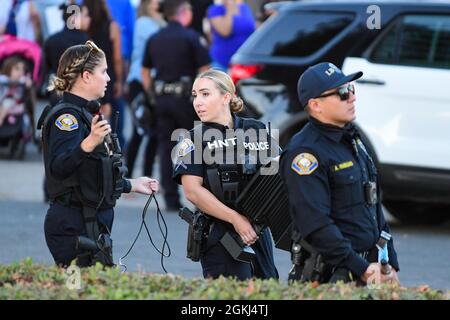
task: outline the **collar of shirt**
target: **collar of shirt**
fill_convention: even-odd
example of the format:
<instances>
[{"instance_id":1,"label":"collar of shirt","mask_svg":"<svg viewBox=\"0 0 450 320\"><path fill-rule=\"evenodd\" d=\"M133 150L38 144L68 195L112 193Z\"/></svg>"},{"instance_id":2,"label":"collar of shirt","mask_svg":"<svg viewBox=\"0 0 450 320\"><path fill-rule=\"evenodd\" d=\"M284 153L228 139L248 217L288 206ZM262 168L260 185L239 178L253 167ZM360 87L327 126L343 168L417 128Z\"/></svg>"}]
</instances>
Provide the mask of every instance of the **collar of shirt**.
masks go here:
<instances>
[{"instance_id":1,"label":"collar of shirt","mask_svg":"<svg viewBox=\"0 0 450 320\"><path fill-rule=\"evenodd\" d=\"M212 128L217 129L224 132L225 131L229 129L235 129L240 128L242 122L240 117L236 116L233 113L232 115L234 126L234 128L229 128L229 127L218 123L212 122L204 122L203 124L204 126Z\"/></svg>"},{"instance_id":2,"label":"collar of shirt","mask_svg":"<svg viewBox=\"0 0 450 320\"><path fill-rule=\"evenodd\" d=\"M324 135L331 139L332 140L338 142L340 142L342 138L353 130L354 130L354 125L351 123L348 124L343 128L330 124L328 124L321 122L315 118L314 117L310 117L310 121L312 125Z\"/></svg>"},{"instance_id":3,"label":"collar of shirt","mask_svg":"<svg viewBox=\"0 0 450 320\"><path fill-rule=\"evenodd\" d=\"M76 105L80 107L85 107L87 104L88 102L89 101L77 95L73 94L69 92L64 92L63 95L63 101L66 102Z\"/></svg>"},{"instance_id":4,"label":"collar of shirt","mask_svg":"<svg viewBox=\"0 0 450 320\"><path fill-rule=\"evenodd\" d=\"M175 27L184 28L182 24L179 22L175 20L170 20L167 25L167 27Z\"/></svg>"}]
</instances>

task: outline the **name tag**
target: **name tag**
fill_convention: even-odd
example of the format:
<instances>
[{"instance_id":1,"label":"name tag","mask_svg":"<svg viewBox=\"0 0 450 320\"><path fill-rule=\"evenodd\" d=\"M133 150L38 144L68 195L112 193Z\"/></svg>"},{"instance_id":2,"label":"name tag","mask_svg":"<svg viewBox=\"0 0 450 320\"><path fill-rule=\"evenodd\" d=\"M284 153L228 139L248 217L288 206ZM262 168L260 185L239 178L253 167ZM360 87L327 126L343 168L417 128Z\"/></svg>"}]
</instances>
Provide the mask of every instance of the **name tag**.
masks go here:
<instances>
[{"instance_id":1,"label":"name tag","mask_svg":"<svg viewBox=\"0 0 450 320\"><path fill-rule=\"evenodd\" d=\"M336 172L353 166L353 162L352 161L349 161L334 165L331 168L333 172Z\"/></svg>"}]
</instances>

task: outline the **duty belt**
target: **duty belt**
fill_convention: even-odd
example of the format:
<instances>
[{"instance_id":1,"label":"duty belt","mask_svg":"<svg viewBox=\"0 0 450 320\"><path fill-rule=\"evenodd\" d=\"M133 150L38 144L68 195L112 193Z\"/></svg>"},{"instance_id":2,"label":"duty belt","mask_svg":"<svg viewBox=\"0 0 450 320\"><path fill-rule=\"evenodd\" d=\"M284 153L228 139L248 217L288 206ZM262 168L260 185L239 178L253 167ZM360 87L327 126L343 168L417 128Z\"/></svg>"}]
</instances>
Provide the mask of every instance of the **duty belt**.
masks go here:
<instances>
[{"instance_id":1,"label":"duty belt","mask_svg":"<svg viewBox=\"0 0 450 320\"><path fill-rule=\"evenodd\" d=\"M162 81L157 80L156 82L155 80L154 91L157 96L165 95L164 94L181 96L186 94L188 87L187 89L187 84L184 82L180 82L166 83Z\"/></svg>"},{"instance_id":2,"label":"duty belt","mask_svg":"<svg viewBox=\"0 0 450 320\"><path fill-rule=\"evenodd\" d=\"M52 201L67 207L71 207L75 208L80 209L83 207L82 203L76 197L74 193L68 193L63 195L62 195L55 198L55 199Z\"/></svg>"}]
</instances>

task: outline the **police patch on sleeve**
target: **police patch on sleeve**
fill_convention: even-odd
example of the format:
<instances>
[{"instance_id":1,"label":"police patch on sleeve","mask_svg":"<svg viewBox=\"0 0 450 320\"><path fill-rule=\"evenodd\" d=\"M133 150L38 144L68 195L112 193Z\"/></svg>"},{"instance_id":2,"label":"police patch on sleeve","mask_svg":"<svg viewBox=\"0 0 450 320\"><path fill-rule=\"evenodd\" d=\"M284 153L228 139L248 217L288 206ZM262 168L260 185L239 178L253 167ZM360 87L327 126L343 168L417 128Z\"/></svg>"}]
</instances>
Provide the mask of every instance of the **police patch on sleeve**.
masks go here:
<instances>
[{"instance_id":1,"label":"police patch on sleeve","mask_svg":"<svg viewBox=\"0 0 450 320\"><path fill-rule=\"evenodd\" d=\"M176 150L176 158L174 162L175 164L175 170L177 170L180 165L184 168L186 169L186 166L184 162L183 163L183 158L190 153L195 150L195 146L193 142L189 138L185 138L177 145Z\"/></svg>"},{"instance_id":2,"label":"police patch on sleeve","mask_svg":"<svg viewBox=\"0 0 450 320\"><path fill-rule=\"evenodd\" d=\"M193 142L188 138L185 138L184 140L179 143L178 150L177 149L178 153L177 154L179 158L186 156L188 154L194 150L195 150L195 146Z\"/></svg>"},{"instance_id":3,"label":"police patch on sleeve","mask_svg":"<svg viewBox=\"0 0 450 320\"><path fill-rule=\"evenodd\" d=\"M65 131L72 131L78 129L78 122L76 118L73 115L69 114L62 114L56 119L55 124L60 130Z\"/></svg>"},{"instance_id":4,"label":"police patch on sleeve","mask_svg":"<svg viewBox=\"0 0 450 320\"><path fill-rule=\"evenodd\" d=\"M291 165L292 170L294 170L297 174L302 175L308 175L315 171L318 167L319 165L317 159L312 154L308 153L301 153L295 157Z\"/></svg>"}]
</instances>

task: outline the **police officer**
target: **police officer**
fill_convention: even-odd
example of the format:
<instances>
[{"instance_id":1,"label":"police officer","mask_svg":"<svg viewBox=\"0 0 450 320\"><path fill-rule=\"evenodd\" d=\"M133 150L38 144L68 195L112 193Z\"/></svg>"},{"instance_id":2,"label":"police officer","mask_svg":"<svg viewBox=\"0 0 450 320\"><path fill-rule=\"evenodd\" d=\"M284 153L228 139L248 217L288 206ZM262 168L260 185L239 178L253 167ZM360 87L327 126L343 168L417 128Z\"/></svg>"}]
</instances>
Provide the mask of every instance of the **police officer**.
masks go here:
<instances>
[{"instance_id":1,"label":"police officer","mask_svg":"<svg viewBox=\"0 0 450 320\"><path fill-rule=\"evenodd\" d=\"M200 37L195 31L186 28L192 20L191 6L187 0L169 0L164 2L164 14L168 21L168 25L148 40L144 54L142 74L144 89L148 91L152 85L156 96L155 107L157 122L158 151L161 167L161 178L167 209L172 210L178 210L180 206L179 196L176 183L171 179L172 171L170 154L174 145L171 139L172 132L178 128L192 129L195 115L191 105L190 94L193 80L198 72L205 71L210 61L205 41L203 44ZM151 69L155 70L154 79L150 74Z\"/></svg>"},{"instance_id":2,"label":"police officer","mask_svg":"<svg viewBox=\"0 0 450 320\"><path fill-rule=\"evenodd\" d=\"M378 246L384 242L380 235L388 234L389 228L384 218L380 198L380 188L373 159L352 121L355 119L355 88L351 82L361 77L363 72L345 75L333 64L325 62L309 67L298 80L298 91L299 99L309 116L309 123L293 137L281 155L280 164L280 172L287 187L291 211L294 219L295 239L299 236L306 242L304 249L309 247L309 254L318 253L324 264L316 264L321 267L320 282L351 281L366 282L376 275L379 282L398 281L397 274L399 267L392 239L387 242L388 260L389 264L381 265L378 261ZM391 272L385 272L385 267L392 268ZM308 280L309 275L303 275L303 279Z\"/></svg>"},{"instance_id":3,"label":"police officer","mask_svg":"<svg viewBox=\"0 0 450 320\"><path fill-rule=\"evenodd\" d=\"M57 74L50 87L63 93L62 99L55 107L46 107L38 123L42 129L43 148L46 178L50 199L50 207L46 215L44 227L46 242L57 265L66 266L76 257L79 266L88 266L98 261L106 265L112 265L112 243L110 237L114 215L113 209L116 200L122 192L137 192L149 195L158 190L158 184L156 180L145 177L129 180L122 178L127 169L123 166L117 139L110 136L111 128L107 121L102 119L98 112L99 104L96 100L104 95L109 77L107 73L107 65L104 52L91 41L87 41L85 45L72 46L63 53L58 67Z\"/></svg>"},{"instance_id":4,"label":"police officer","mask_svg":"<svg viewBox=\"0 0 450 320\"><path fill-rule=\"evenodd\" d=\"M263 229L258 238L257 231L248 219L237 211L236 201L246 184L254 175L263 162L267 162L271 155L267 142L268 136L263 123L255 120L238 117L234 113L243 110L243 101L235 95L235 87L230 77L224 72L212 69L199 75L194 83L192 91L194 108L202 123L191 130L186 138L178 144L175 155L174 179L182 185L186 198L212 219L206 246L201 254L200 260L202 265L204 277L233 276L241 280L254 276L262 278L278 278L278 273L273 261L273 251L270 232L267 228ZM254 260L245 262L232 256L222 240L226 234L239 239L245 244L251 246L255 254ZM253 136L245 134L253 131Z\"/></svg>"}]
</instances>

